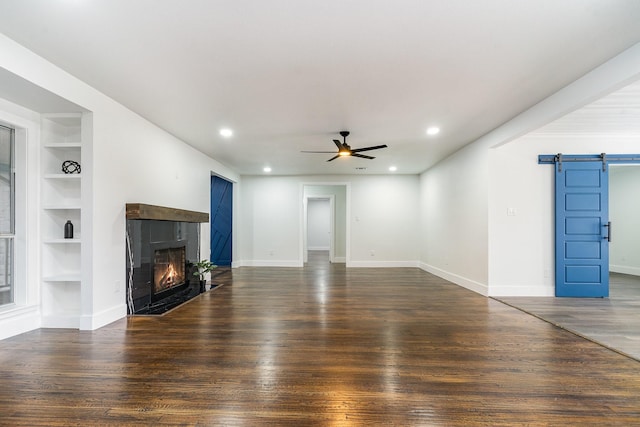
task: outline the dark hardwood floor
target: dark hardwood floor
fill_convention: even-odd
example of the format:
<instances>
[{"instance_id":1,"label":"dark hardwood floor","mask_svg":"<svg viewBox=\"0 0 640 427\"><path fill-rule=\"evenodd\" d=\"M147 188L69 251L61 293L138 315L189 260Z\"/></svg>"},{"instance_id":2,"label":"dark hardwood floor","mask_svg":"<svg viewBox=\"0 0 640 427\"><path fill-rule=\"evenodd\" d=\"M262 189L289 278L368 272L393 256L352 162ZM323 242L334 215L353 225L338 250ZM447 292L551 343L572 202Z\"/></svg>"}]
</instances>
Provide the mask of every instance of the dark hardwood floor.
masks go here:
<instances>
[{"instance_id":1,"label":"dark hardwood floor","mask_svg":"<svg viewBox=\"0 0 640 427\"><path fill-rule=\"evenodd\" d=\"M0 424L8 426L183 425L215 426L306 425L357 426L386 425L408 426L621 425L640 425L640 363L492 299L488 299L415 268L351 269L313 257L305 268L238 268L217 277L224 284L159 317L129 317L96 331L38 330L0 342Z\"/></svg>"}]
</instances>

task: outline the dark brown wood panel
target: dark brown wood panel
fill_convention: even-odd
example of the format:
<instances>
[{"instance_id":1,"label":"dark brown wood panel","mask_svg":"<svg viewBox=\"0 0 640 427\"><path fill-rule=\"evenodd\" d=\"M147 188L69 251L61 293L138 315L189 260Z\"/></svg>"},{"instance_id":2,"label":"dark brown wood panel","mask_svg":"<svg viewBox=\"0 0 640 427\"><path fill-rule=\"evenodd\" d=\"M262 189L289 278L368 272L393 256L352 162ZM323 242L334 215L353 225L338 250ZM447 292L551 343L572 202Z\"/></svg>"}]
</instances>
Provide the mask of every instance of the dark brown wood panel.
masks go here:
<instances>
[{"instance_id":1,"label":"dark brown wood panel","mask_svg":"<svg viewBox=\"0 0 640 427\"><path fill-rule=\"evenodd\" d=\"M306 268L242 268L217 272L215 281L224 285L200 296L161 317L129 317L96 331L38 330L0 342L0 424L13 426L124 425L217 425L234 426L287 425L298 426L445 425L449 426L640 425L640 367L639 363L504 304L466 290L420 270L409 268L365 269L331 265L325 259L312 261Z\"/></svg>"},{"instance_id":2,"label":"dark brown wood panel","mask_svg":"<svg viewBox=\"0 0 640 427\"><path fill-rule=\"evenodd\" d=\"M171 221L194 222L202 223L209 221L209 214L201 212L158 206L137 203L128 203L126 206L126 219L139 220L164 220Z\"/></svg>"}]
</instances>

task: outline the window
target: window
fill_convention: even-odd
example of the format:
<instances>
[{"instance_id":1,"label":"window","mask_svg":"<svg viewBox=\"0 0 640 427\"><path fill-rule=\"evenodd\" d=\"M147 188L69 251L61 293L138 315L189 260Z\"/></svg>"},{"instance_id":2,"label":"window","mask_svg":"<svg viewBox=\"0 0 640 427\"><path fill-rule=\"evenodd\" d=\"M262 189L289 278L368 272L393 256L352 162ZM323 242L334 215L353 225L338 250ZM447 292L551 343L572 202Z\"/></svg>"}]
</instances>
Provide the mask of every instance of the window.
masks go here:
<instances>
[{"instance_id":1,"label":"window","mask_svg":"<svg viewBox=\"0 0 640 427\"><path fill-rule=\"evenodd\" d=\"M13 258L13 248L15 228L14 224L15 214L15 191L14 156L14 130L0 125L0 306L10 304L14 302Z\"/></svg>"}]
</instances>

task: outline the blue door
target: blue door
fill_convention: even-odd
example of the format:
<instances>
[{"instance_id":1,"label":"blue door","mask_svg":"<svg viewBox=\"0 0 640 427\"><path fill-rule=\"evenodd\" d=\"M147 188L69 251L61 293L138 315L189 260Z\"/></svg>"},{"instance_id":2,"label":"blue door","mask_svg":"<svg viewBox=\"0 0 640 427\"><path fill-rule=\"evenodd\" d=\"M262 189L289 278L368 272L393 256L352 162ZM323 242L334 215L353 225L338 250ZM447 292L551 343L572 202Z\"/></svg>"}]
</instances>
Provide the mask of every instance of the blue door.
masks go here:
<instances>
[{"instance_id":1,"label":"blue door","mask_svg":"<svg viewBox=\"0 0 640 427\"><path fill-rule=\"evenodd\" d=\"M211 254L210 259L213 264L221 266L231 266L232 258L232 202L233 184L230 182L215 176L211 176L211 228L210 244Z\"/></svg>"},{"instance_id":2,"label":"blue door","mask_svg":"<svg viewBox=\"0 0 640 427\"><path fill-rule=\"evenodd\" d=\"M556 276L556 297L607 297L609 293L609 251L610 227L608 216L608 169L603 161L579 161L574 162L562 162L556 166L555 182L556 224L555 236Z\"/></svg>"}]
</instances>

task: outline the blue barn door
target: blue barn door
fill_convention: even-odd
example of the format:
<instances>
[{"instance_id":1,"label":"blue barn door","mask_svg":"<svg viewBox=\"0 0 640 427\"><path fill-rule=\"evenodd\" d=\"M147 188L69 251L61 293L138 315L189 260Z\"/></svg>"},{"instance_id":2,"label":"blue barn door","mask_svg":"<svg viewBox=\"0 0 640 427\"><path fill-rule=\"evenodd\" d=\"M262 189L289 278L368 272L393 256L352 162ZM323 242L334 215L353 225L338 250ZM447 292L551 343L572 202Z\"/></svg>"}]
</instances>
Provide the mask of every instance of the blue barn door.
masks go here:
<instances>
[{"instance_id":1,"label":"blue barn door","mask_svg":"<svg viewBox=\"0 0 640 427\"><path fill-rule=\"evenodd\" d=\"M213 264L220 266L231 266L232 258L232 202L233 184L230 182L215 176L211 176L211 211L210 244L211 254L210 259Z\"/></svg>"},{"instance_id":2,"label":"blue barn door","mask_svg":"<svg viewBox=\"0 0 640 427\"><path fill-rule=\"evenodd\" d=\"M609 246L611 227L608 216L608 168L605 160L595 161L563 162L562 158L555 168L555 233L556 279L555 292L557 297L609 297Z\"/></svg>"}]
</instances>

